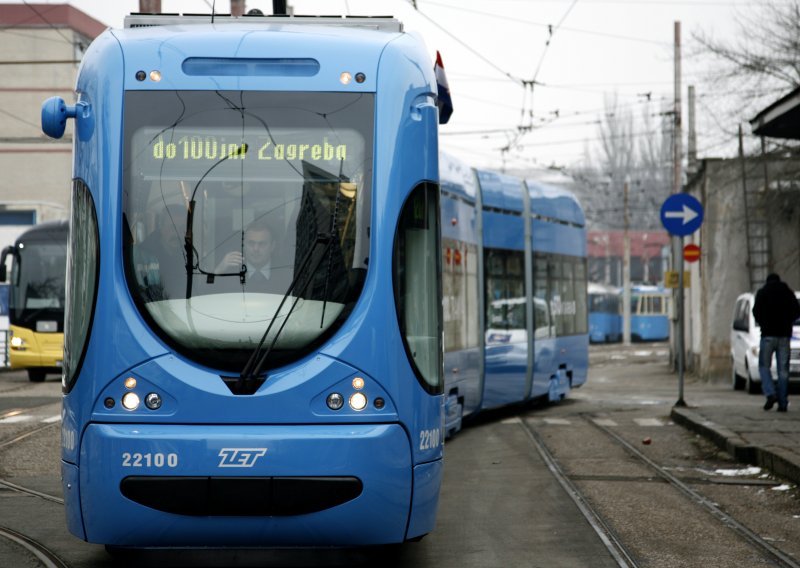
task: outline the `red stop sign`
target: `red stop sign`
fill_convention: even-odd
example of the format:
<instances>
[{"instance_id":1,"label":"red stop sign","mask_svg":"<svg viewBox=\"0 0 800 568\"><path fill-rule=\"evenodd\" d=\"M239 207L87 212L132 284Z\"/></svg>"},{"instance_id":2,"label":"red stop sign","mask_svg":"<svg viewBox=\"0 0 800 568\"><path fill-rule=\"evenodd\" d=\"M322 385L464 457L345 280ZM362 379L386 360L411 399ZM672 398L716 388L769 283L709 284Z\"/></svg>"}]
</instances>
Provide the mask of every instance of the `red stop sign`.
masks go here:
<instances>
[{"instance_id":1,"label":"red stop sign","mask_svg":"<svg viewBox=\"0 0 800 568\"><path fill-rule=\"evenodd\" d=\"M683 256L685 261L690 262L695 262L700 258L700 254L701 250L699 246L692 244L686 244L683 250Z\"/></svg>"}]
</instances>

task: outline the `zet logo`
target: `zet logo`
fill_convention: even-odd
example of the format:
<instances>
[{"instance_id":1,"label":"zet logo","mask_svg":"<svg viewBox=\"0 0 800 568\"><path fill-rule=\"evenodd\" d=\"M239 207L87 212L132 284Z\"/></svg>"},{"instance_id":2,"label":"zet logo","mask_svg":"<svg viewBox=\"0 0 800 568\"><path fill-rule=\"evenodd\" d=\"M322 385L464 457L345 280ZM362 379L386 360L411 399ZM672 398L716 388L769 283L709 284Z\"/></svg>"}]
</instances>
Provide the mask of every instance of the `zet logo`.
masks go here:
<instances>
[{"instance_id":1,"label":"zet logo","mask_svg":"<svg viewBox=\"0 0 800 568\"><path fill-rule=\"evenodd\" d=\"M218 467L229 467L252 468L258 459L266 454L268 448L224 448L219 451L220 462Z\"/></svg>"}]
</instances>

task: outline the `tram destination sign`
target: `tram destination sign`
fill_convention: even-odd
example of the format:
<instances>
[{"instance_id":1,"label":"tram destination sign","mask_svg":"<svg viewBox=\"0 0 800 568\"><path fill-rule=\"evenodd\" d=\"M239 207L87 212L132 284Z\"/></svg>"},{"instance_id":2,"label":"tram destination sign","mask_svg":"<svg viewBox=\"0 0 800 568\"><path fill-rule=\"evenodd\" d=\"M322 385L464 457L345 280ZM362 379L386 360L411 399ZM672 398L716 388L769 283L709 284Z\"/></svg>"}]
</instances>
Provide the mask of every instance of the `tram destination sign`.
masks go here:
<instances>
[{"instance_id":1,"label":"tram destination sign","mask_svg":"<svg viewBox=\"0 0 800 568\"><path fill-rule=\"evenodd\" d=\"M261 129L180 129L163 129L143 128L133 136L132 157L136 171L145 178L168 177L198 177L213 168L216 176L226 177L228 173L257 175L266 168L282 167L297 170L301 163L311 163L328 172L348 174L352 163L360 163L364 158L364 140L355 130L340 130L272 128L269 133Z\"/></svg>"}]
</instances>

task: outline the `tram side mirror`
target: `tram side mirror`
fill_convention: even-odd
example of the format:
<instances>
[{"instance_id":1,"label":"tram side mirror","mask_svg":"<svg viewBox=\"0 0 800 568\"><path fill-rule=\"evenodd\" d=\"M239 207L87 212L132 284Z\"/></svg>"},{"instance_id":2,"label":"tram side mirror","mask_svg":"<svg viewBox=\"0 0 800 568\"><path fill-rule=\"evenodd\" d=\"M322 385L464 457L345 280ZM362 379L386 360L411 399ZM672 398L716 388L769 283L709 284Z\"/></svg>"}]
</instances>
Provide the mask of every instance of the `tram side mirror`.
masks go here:
<instances>
[{"instance_id":1,"label":"tram side mirror","mask_svg":"<svg viewBox=\"0 0 800 568\"><path fill-rule=\"evenodd\" d=\"M59 139L63 136L66 126L67 119L76 117L77 111L77 105L73 106L68 106L61 97L51 97L42 104L41 118L42 128L43 132L48 136L55 139Z\"/></svg>"}]
</instances>

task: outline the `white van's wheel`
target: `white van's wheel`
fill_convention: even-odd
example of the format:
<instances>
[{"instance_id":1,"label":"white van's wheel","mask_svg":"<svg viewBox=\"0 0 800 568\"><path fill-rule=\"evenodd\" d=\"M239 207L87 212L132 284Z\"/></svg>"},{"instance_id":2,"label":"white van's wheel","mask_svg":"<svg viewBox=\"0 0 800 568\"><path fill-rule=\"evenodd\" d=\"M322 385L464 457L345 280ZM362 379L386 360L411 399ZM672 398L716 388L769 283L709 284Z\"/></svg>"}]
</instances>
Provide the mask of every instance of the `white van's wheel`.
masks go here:
<instances>
[{"instance_id":1,"label":"white van's wheel","mask_svg":"<svg viewBox=\"0 0 800 568\"><path fill-rule=\"evenodd\" d=\"M736 372L736 369L733 358L731 361L731 372L732 386L734 390L742 390L745 388L746 382L745 378L740 375Z\"/></svg>"}]
</instances>

